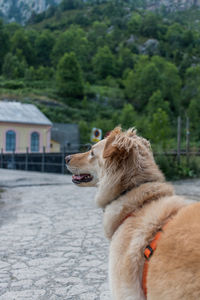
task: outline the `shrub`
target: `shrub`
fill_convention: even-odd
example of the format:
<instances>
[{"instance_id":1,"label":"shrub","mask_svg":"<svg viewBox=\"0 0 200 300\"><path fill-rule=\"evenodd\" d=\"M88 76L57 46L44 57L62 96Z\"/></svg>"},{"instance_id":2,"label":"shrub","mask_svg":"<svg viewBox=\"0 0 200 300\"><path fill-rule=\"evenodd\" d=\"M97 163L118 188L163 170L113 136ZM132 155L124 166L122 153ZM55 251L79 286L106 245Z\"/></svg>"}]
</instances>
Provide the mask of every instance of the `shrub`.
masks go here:
<instances>
[{"instance_id":1,"label":"shrub","mask_svg":"<svg viewBox=\"0 0 200 300\"><path fill-rule=\"evenodd\" d=\"M15 89L23 89L25 86L24 82L20 81L11 80L13 81L8 81L0 83L0 87L2 88L9 89L17 90Z\"/></svg>"}]
</instances>

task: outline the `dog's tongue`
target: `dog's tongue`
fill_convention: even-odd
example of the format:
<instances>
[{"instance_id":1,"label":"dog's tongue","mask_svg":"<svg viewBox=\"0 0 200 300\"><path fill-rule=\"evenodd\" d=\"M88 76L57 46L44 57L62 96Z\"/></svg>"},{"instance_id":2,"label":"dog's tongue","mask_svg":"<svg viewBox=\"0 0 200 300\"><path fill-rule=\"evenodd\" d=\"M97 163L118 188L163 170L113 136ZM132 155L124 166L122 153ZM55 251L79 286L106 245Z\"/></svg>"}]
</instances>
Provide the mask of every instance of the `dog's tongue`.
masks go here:
<instances>
[{"instance_id":1,"label":"dog's tongue","mask_svg":"<svg viewBox=\"0 0 200 300\"><path fill-rule=\"evenodd\" d=\"M85 177L89 175L87 174L82 174L78 175L73 175L72 178L76 180L81 180Z\"/></svg>"}]
</instances>

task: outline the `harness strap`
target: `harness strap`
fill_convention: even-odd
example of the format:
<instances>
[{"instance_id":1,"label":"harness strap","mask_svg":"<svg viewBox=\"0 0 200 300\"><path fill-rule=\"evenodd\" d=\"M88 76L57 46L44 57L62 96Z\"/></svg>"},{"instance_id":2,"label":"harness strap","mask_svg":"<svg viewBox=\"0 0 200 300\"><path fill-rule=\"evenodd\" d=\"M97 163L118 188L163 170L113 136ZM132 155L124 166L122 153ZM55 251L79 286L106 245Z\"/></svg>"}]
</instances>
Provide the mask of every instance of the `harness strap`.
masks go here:
<instances>
[{"instance_id":1,"label":"harness strap","mask_svg":"<svg viewBox=\"0 0 200 300\"><path fill-rule=\"evenodd\" d=\"M157 247L157 243L161 237L162 233L166 227L168 223L164 225L164 227L159 230L155 236L152 242L145 248L144 253L145 261L143 269L142 287L145 295L147 298L147 277L149 264L148 264L150 259Z\"/></svg>"}]
</instances>

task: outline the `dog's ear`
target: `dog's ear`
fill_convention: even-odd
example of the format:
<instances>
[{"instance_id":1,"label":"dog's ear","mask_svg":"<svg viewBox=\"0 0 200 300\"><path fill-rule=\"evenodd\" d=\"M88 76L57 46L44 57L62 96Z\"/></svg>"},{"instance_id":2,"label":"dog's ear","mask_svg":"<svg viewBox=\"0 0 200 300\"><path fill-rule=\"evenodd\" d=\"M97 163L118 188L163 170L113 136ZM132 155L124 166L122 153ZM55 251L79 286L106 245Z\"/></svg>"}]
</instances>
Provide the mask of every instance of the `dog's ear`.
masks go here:
<instances>
[{"instance_id":1,"label":"dog's ear","mask_svg":"<svg viewBox=\"0 0 200 300\"><path fill-rule=\"evenodd\" d=\"M104 158L106 159L109 158L112 160L118 161L118 163L127 158L129 155L130 150L133 146L133 141L132 134L134 135L135 133L131 133L130 137L129 135L128 137L127 132L122 132L121 127L118 127L114 129L107 138L106 143L104 148L103 157Z\"/></svg>"},{"instance_id":2,"label":"dog's ear","mask_svg":"<svg viewBox=\"0 0 200 300\"><path fill-rule=\"evenodd\" d=\"M109 135L106 139L106 143L104 148L103 157L103 158L107 158L112 156L116 153L118 149L117 149L116 145L113 145L113 143L117 135L119 135L121 133L121 129L122 128L118 127L114 129Z\"/></svg>"}]
</instances>

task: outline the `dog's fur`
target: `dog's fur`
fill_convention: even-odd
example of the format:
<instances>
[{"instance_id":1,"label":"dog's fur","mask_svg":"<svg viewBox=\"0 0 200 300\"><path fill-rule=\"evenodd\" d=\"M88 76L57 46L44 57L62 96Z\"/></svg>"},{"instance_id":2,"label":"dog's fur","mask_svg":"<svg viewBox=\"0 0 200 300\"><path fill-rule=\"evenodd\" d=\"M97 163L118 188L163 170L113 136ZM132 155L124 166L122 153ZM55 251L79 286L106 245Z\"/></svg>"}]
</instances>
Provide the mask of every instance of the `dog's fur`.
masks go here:
<instances>
[{"instance_id":1,"label":"dog's fur","mask_svg":"<svg viewBox=\"0 0 200 300\"><path fill-rule=\"evenodd\" d=\"M105 234L110 241L109 277L113 299L118 300L144 300L145 298L142 288L142 277L144 261L144 249L153 239L158 230L167 222L169 222L158 242L157 248L149 263L149 269L147 277L147 300L195 300L200 299L200 204L196 203L192 204L182 198L175 195L172 186L166 183L163 175L155 163L148 141L141 137L137 136L136 131L131 129L125 132L118 127L112 131L109 136L92 147L92 151L81 154L72 155L67 162L68 169L75 174L82 174L89 173L94 177L90 183L81 183L80 186L97 186L96 202L98 206L104 209L104 228Z\"/></svg>"}]
</instances>

